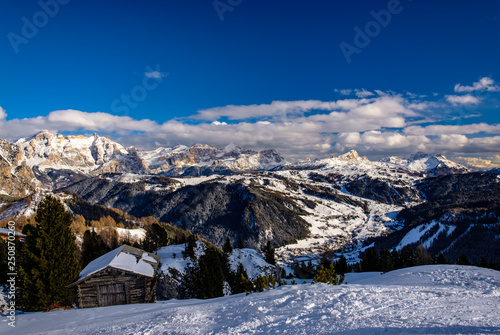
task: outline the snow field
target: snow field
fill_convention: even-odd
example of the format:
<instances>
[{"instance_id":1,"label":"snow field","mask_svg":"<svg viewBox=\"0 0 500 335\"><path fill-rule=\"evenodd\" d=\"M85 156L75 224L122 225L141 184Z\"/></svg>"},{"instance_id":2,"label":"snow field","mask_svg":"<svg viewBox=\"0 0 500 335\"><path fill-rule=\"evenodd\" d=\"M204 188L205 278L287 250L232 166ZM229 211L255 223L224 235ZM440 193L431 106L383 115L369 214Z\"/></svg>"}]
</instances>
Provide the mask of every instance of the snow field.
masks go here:
<instances>
[{"instance_id":1,"label":"snow field","mask_svg":"<svg viewBox=\"0 0 500 335\"><path fill-rule=\"evenodd\" d=\"M209 300L173 300L151 304L125 305L91 309L75 310L19 315L16 329L8 327L5 320L0 321L0 333L25 334L246 334L402 334L489 334L500 333L500 272L468 266L436 265L402 269L382 275L374 274L359 274L356 284L333 286L324 284L284 286L270 291L248 295L242 294Z\"/></svg>"}]
</instances>

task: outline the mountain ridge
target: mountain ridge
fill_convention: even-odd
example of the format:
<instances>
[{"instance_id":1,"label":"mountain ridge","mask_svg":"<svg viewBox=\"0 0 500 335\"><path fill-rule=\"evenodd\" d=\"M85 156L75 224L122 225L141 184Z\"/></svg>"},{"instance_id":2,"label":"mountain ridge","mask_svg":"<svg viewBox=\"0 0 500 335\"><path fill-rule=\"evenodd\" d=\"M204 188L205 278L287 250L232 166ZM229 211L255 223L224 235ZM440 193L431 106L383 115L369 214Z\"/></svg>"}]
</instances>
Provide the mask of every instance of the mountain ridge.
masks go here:
<instances>
[{"instance_id":1,"label":"mountain ridge","mask_svg":"<svg viewBox=\"0 0 500 335\"><path fill-rule=\"evenodd\" d=\"M125 148L117 142L95 133L88 137L81 135L64 135L50 131L44 130L31 136L17 140L14 144L18 146L23 154L27 165L61 169L65 167L88 173L125 172L162 174L167 174L170 169L182 166L222 166L234 171L253 170L269 170L284 166L292 166L300 164L310 165L327 160L358 161L370 161L365 157L361 157L355 150L351 150L339 156L323 159L306 160L301 162L289 162L274 149L269 149L258 151L250 149L243 149L231 143L223 148L218 148L214 145L196 144L192 146L178 145L171 148L159 147L152 150L139 150L134 147ZM406 158L394 156L385 157L379 161L392 164L415 171L439 172L439 168L446 168L448 173L461 173L470 171L464 166L454 162L439 154L425 154L420 152L413 154ZM134 161L136 166L118 167L118 163L123 164L128 160Z\"/></svg>"},{"instance_id":2,"label":"mountain ridge","mask_svg":"<svg viewBox=\"0 0 500 335\"><path fill-rule=\"evenodd\" d=\"M231 145L221 148L211 145L180 146L144 151L131 147L126 149L117 143L99 136L65 136L44 131L32 137L19 140L15 145L5 140L0 148L0 161L3 165L2 189L6 194L11 186L22 184L16 181L16 171L24 169L26 174L23 196L34 196L33 200L11 202L17 199L1 199L0 218L32 212L34 204L46 192L60 194L64 200L72 193L91 203L118 209L135 217L152 216L157 219L191 231L219 246L229 237L234 244L240 238L249 248L262 249L270 240L277 249L277 258L285 263L306 257L317 257L326 252L343 252L350 262L357 262L360 254L373 239L394 236L392 245L398 245L412 229L425 229L429 223L419 221L414 228L406 216L397 214L430 201L429 195L439 191L440 179L450 187L471 193L471 188L477 178L472 174L464 189L459 188L464 178L438 179L446 176L470 174L466 168L449 160L441 155L416 154L407 158L391 157L381 161L372 161L352 150L340 156L289 163L275 150L254 151ZM482 207L470 207L471 215L486 215L494 220L498 215L495 205L498 197L494 194L484 199ZM451 211L460 211L461 202L448 204ZM435 205L418 207L420 211L435 211ZM498 178L487 178L487 185L497 184ZM419 216L442 220L422 212ZM431 191L418 185L430 185ZM460 198L458 193L450 201ZM451 235L456 240L464 237ZM483 236L480 231L475 236Z\"/></svg>"}]
</instances>

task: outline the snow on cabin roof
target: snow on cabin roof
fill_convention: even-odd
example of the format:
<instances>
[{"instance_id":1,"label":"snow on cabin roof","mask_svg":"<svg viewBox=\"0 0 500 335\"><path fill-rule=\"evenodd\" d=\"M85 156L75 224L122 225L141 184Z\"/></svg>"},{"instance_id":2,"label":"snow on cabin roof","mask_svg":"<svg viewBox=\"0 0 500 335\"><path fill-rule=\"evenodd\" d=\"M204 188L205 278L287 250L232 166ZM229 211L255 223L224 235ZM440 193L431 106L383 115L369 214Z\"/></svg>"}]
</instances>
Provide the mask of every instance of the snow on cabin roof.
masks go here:
<instances>
[{"instance_id":1,"label":"snow on cabin roof","mask_svg":"<svg viewBox=\"0 0 500 335\"><path fill-rule=\"evenodd\" d=\"M149 277L153 277L158 266L160 257L137 248L126 245L123 245L105 254L89 263L80 273L78 278L75 283L79 282L97 272L109 267Z\"/></svg>"}]
</instances>

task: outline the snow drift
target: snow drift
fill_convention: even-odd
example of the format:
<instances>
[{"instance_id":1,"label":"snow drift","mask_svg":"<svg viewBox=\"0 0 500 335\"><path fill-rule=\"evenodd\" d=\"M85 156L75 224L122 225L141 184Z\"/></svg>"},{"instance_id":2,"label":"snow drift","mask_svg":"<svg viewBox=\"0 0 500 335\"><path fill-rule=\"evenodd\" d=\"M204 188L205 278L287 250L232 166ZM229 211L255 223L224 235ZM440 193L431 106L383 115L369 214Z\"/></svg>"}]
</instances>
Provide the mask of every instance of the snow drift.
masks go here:
<instances>
[{"instance_id":1,"label":"snow drift","mask_svg":"<svg viewBox=\"0 0 500 335\"><path fill-rule=\"evenodd\" d=\"M500 272L469 266L443 265L433 265L402 269L381 275L373 274L360 276L356 274L347 276L347 283L352 279L353 284L334 286L324 284L284 286L277 289L246 296L242 294L209 300L173 300L151 304L131 305L19 315L16 329L9 328L5 319L0 324L0 333L26 334L263 334L287 333L292 334L396 334L404 333L419 334L487 334L500 333Z\"/></svg>"}]
</instances>

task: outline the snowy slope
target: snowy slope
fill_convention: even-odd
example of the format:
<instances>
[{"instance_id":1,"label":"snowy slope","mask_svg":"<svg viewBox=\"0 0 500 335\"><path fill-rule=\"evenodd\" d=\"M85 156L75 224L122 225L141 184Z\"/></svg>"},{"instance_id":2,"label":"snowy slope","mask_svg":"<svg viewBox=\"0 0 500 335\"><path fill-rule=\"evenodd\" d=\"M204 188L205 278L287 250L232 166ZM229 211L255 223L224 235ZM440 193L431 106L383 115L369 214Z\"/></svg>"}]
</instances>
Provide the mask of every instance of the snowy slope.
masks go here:
<instances>
[{"instance_id":1,"label":"snowy slope","mask_svg":"<svg viewBox=\"0 0 500 335\"><path fill-rule=\"evenodd\" d=\"M371 277L353 284L333 286L323 284L286 286L261 293L256 293L246 296L242 294L209 300L174 300L153 304L142 304L18 315L16 329L9 328L4 317L0 323L0 333L19 334L240 334L360 334L500 334L500 272L473 267L445 265L409 268Z\"/></svg>"},{"instance_id":2,"label":"snowy slope","mask_svg":"<svg viewBox=\"0 0 500 335\"><path fill-rule=\"evenodd\" d=\"M239 263L242 263L250 279L253 280L259 275L264 275L266 276L274 274L276 267L266 262L261 254L259 254L256 250L244 248L245 249L233 249L233 251L229 257L229 262L231 271L236 272ZM189 258L183 258L183 253L185 250L185 244L181 244L177 245L172 245L161 248L155 253L161 257L161 270L163 273L172 275L172 269L176 269L179 273L184 274L188 266L194 266L194 261ZM205 243L198 241L195 250L195 260L199 259L200 256L204 254L206 247Z\"/></svg>"},{"instance_id":3,"label":"snowy slope","mask_svg":"<svg viewBox=\"0 0 500 335\"><path fill-rule=\"evenodd\" d=\"M185 251L185 244L180 244L178 245L172 245L160 248L155 253L160 256L161 267L158 271L162 271L165 273L170 273L171 269L174 269L178 271L182 274L184 274L187 267L189 266L193 266L194 262L189 258L183 258L183 254ZM197 259L205 253L206 245L205 243L196 240L195 257Z\"/></svg>"},{"instance_id":4,"label":"snowy slope","mask_svg":"<svg viewBox=\"0 0 500 335\"><path fill-rule=\"evenodd\" d=\"M416 153L405 159L394 156L392 156L382 159L381 161L390 163L400 167L415 171L424 172L437 175L445 172L448 173L465 173L470 171L463 165L454 162L439 154L437 155L429 155L422 153Z\"/></svg>"},{"instance_id":5,"label":"snowy slope","mask_svg":"<svg viewBox=\"0 0 500 335\"><path fill-rule=\"evenodd\" d=\"M253 249L243 248L245 249L233 249L233 251L229 257L230 270L235 273L240 262L245 269L250 280L255 280L259 275L266 276L274 275L276 271L276 267L266 262L263 256L257 253L257 251Z\"/></svg>"}]
</instances>

